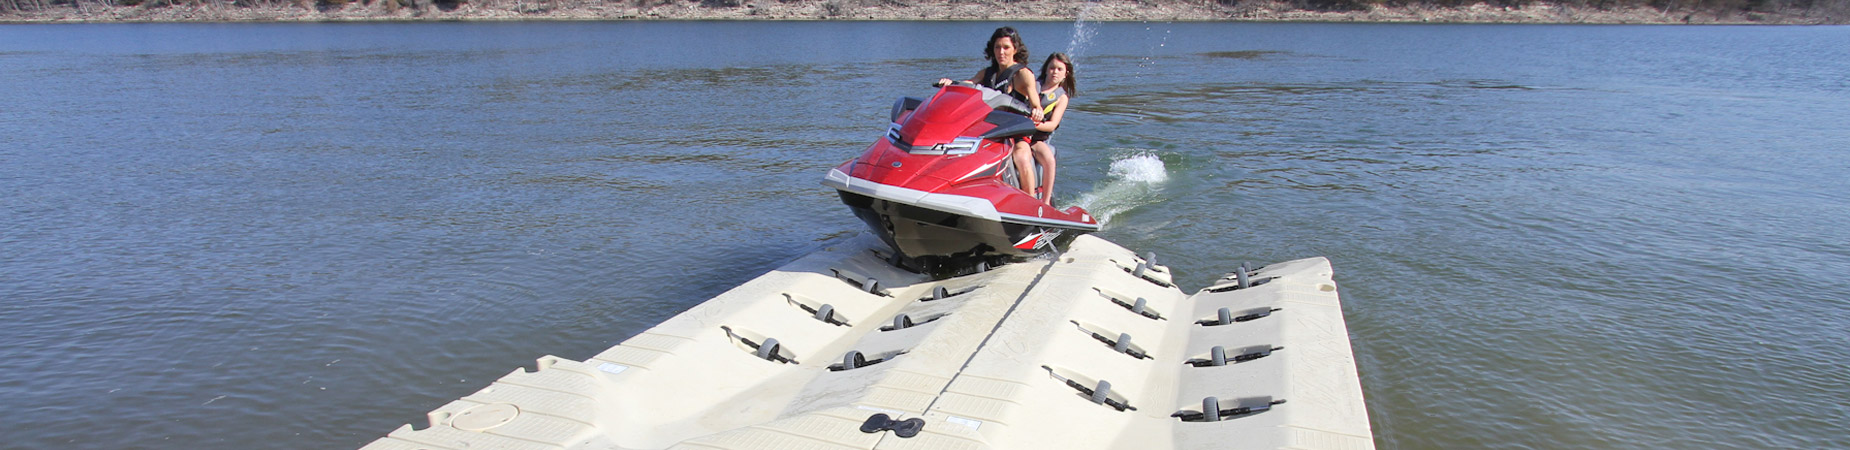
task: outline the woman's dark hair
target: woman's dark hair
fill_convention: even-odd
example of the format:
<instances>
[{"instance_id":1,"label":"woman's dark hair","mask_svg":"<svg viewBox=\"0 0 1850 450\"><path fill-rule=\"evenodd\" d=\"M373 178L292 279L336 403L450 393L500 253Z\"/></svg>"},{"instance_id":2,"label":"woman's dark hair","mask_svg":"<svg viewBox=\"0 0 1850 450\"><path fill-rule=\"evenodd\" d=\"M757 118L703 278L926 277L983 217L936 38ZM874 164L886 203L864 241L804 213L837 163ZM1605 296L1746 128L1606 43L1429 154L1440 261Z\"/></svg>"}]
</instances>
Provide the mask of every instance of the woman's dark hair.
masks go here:
<instances>
[{"instance_id":1,"label":"woman's dark hair","mask_svg":"<svg viewBox=\"0 0 1850 450\"><path fill-rule=\"evenodd\" d=\"M1017 51L1014 59L1013 64L1027 64L1029 57L1025 44L1017 31L1011 27L1006 26L996 29L992 35L986 42L983 53L986 60L994 61L995 57L993 53L994 43L999 39L1006 37L1011 39ZM995 65L1002 66L1003 62L997 61Z\"/></svg>"},{"instance_id":2,"label":"woman's dark hair","mask_svg":"<svg viewBox=\"0 0 1850 450\"><path fill-rule=\"evenodd\" d=\"M1074 66L1069 57L1063 53L1056 52L1049 55L1041 67L1040 72L1044 82L1049 82L1054 80L1045 80L1048 73L1048 68L1053 62L1058 61L1066 66L1067 70L1065 80L1061 80L1061 87L1065 90L1068 97L1076 97L1076 71Z\"/></svg>"}]
</instances>

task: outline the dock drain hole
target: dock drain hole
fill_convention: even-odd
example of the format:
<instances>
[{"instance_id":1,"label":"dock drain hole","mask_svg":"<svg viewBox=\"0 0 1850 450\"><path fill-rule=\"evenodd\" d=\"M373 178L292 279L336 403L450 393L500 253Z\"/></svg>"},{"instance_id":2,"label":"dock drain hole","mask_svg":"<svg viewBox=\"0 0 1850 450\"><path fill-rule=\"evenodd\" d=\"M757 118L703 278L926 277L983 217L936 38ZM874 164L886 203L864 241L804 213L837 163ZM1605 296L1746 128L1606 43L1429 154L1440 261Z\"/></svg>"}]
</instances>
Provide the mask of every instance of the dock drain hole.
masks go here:
<instances>
[{"instance_id":1,"label":"dock drain hole","mask_svg":"<svg viewBox=\"0 0 1850 450\"><path fill-rule=\"evenodd\" d=\"M728 326L721 326L721 328L736 346L758 358L774 362L793 364L799 363L794 359L795 354L776 339L768 337L742 329L736 330Z\"/></svg>"},{"instance_id":2,"label":"dock drain hole","mask_svg":"<svg viewBox=\"0 0 1850 450\"><path fill-rule=\"evenodd\" d=\"M1141 347L1131 342L1131 336L1127 333L1112 333L1099 327L1075 321L1069 321L1081 332L1104 344L1109 347L1115 352L1124 354L1139 359L1154 359Z\"/></svg>"},{"instance_id":3,"label":"dock drain hole","mask_svg":"<svg viewBox=\"0 0 1850 450\"><path fill-rule=\"evenodd\" d=\"M1154 320L1165 320L1162 316L1153 310L1149 309L1148 300L1142 297L1137 297L1133 300L1127 301L1121 296L1095 287L1094 290L1113 303L1143 317Z\"/></svg>"},{"instance_id":4,"label":"dock drain hole","mask_svg":"<svg viewBox=\"0 0 1850 450\"><path fill-rule=\"evenodd\" d=\"M1169 275L1169 269L1156 263L1156 255L1152 252L1146 254L1142 257L1133 257L1134 264L1128 265L1115 259L1108 259L1112 263L1133 276L1163 287L1171 287L1170 281L1156 278L1156 274Z\"/></svg>"},{"instance_id":5,"label":"dock drain hole","mask_svg":"<svg viewBox=\"0 0 1850 450\"><path fill-rule=\"evenodd\" d=\"M1110 385L1108 381L1102 380L1094 387L1088 387L1071 380L1066 380L1065 384L1079 392L1083 398L1084 397L1096 404L1102 404L1121 412L1137 409L1122 401L1111 397Z\"/></svg>"},{"instance_id":6,"label":"dock drain hole","mask_svg":"<svg viewBox=\"0 0 1850 450\"><path fill-rule=\"evenodd\" d=\"M1143 271L1148 271L1160 273L1168 273L1167 267L1158 264L1155 252L1146 252L1143 256L1139 257L1135 256L1131 259L1136 263L1131 268L1127 269L1141 276ZM1121 262L1119 267L1125 267Z\"/></svg>"},{"instance_id":7,"label":"dock drain hole","mask_svg":"<svg viewBox=\"0 0 1850 450\"><path fill-rule=\"evenodd\" d=\"M812 318L825 323L838 326L850 326L846 319L836 313L834 307L829 304L823 304L795 294L787 293L783 294L787 299L787 303L803 311Z\"/></svg>"},{"instance_id":8,"label":"dock drain hole","mask_svg":"<svg viewBox=\"0 0 1850 450\"><path fill-rule=\"evenodd\" d=\"M1119 266L1123 271L1137 278L1155 285L1163 287L1169 287L1173 286L1169 281L1157 277L1156 274L1168 274L1167 269L1160 266L1156 266L1145 264L1139 264L1134 267L1129 267L1123 266L1120 262Z\"/></svg>"},{"instance_id":9,"label":"dock drain hole","mask_svg":"<svg viewBox=\"0 0 1850 450\"><path fill-rule=\"evenodd\" d=\"M917 299L922 302L930 302L960 296L974 291L981 288L981 286L966 287L959 290L952 290L943 286L938 286L933 288L930 294L924 297Z\"/></svg>"},{"instance_id":10,"label":"dock drain hole","mask_svg":"<svg viewBox=\"0 0 1850 450\"><path fill-rule=\"evenodd\" d=\"M829 269L834 273L835 277L852 286L864 292L885 297L892 297L891 293L882 287L878 279L843 269L835 268Z\"/></svg>"},{"instance_id":11,"label":"dock drain hole","mask_svg":"<svg viewBox=\"0 0 1850 450\"><path fill-rule=\"evenodd\" d=\"M1211 293L1220 293L1243 289L1263 285L1279 278L1277 277L1266 277L1268 278L1251 279L1245 282L1238 282L1215 285L1204 290Z\"/></svg>"},{"instance_id":12,"label":"dock drain hole","mask_svg":"<svg viewBox=\"0 0 1850 450\"><path fill-rule=\"evenodd\" d=\"M1240 265L1236 267L1234 271L1228 273L1222 276L1222 280L1231 281L1237 279L1238 275L1243 272L1248 274L1252 274L1270 267L1269 265L1256 267L1253 267L1249 261L1242 261Z\"/></svg>"},{"instance_id":13,"label":"dock drain hole","mask_svg":"<svg viewBox=\"0 0 1850 450\"><path fill-rule=\"evenodd\" d=\"M948 313L931 315L918 319L914 319L907 314L901 313L893 318L890 324L884 326L879 329L881 331L894 331L913 327L938 320L950 314Z\"/></svg>"},{"instance_id":14,"label":"dock drain hole","mask_svg":"<svg viewBox=\"0 0 1850 450\"><path fill-rule=\"evenodd\" d=\"M1222 346L1214 346L1207 355L1197 355L1184 363L1194 367L1214 367L1251 361L1270 356L1273 352L1283 350L1282 346L1259 345L1261 346L1251 346L1238 349L1231 353Z\"/></svg>"},{"instance_id":15,"label":"dock drain hole","mask_svg":"<svg viewBox=\"0 0 1850 450\"><path fill-rule=\"evenodd\" d=\"M1202 319L1196 322L1200 326L1218 326L1251 321L1270 316L1274 312L1281 311L1283 308L1269 307L1252 308L1236 312L1224 307L1218 309L1216 316Z\"/></svg>"},{"instance_id":16,"label":"dock drain hole","mask_svg":"<svg viewBox=\"0 0 1850 450\"><path fill-rule=\"evenodd\" d=\"M828 366L828 371L839 371L850 370L868 366L891 360L905 353L904 351L897 351L889 353L879 358L869 359L859 351L851 350L844 355L841 361L835 364Z\"/></svg>"},{"instance_id":17,"label":"dock drain hole","mask_svg":"<svg viewBox=\"0 0 1850 450\"><path fill-rule=\"evenodd\" d=\"M1128 400L1112 390L1112 385L1109 381L1103 380L1092 381L1091 379L1066 370L1043 365L1042 368L1048 371L1051 376L1066 386L1075 390L1081 398L1091 402L1109 407L1121 412L1138 410L1128 404Z\"/></svg>"},{"instance_id":18,"label":"dock drain hole","mask_svg":"<svg viewBox=\"0 0 1850 450\"><path fill-rule=\"evenodd\" d=\"M1176 418L1183 422L1215 422L1234 419L1261 413L1268 411L1274 406L1286 403L1284 399L1273 400L1269 397L1242 398L1234 402L1234 407L1226 407L1215 397L1205 397L1202 402L1200 410L1181 410L1170 416Z\"/></svg>"}]
</instances>

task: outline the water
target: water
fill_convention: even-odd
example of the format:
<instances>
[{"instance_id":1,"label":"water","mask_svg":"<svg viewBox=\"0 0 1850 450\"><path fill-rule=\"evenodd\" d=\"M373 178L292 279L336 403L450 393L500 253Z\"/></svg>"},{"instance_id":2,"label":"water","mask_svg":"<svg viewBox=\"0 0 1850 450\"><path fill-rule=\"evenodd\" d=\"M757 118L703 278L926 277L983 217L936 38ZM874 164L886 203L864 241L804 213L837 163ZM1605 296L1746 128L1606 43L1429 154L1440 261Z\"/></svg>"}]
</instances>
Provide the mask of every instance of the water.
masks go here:
<instances>
[{"instance_id":1,"label":"water","mask_svg":"<svg viewBox=\"0 0 1850 450\"><path fill-rule=\"evenodd\" d=\"M1113 157L1104 181L1094 184L1092 189L1081 194L1074 204L1084 208L1100 221L1102 225L1109 226L1117 214L1147 205L1160 203L1163 199L1161 189L1168 178L1167 167L1154 152L1142 151Z\"/></svg>"},{"instance_id":2,"label":"water","mask_svg":"<svg viewBox=\"0 0 1850 450\"><path fill-rule=\"evenodd\" d=\"M927 94L930 79L974 73L988 23L86 24L0 27L0 355L0 401L10 412L0 431L17 448L335 448L360 446L545 354L581 360L735 284L863 229L817 180L877 136L894 97ZM1098 23L1019 23L1033 56L1073 49L1080 92L1061 136L1060 203L1088 205L1108 220L1103 236L1169 263L1185 287L1200 287L1240 261L1268 262L1321 255L1333 258L1377 440L1384 448L1850 448L1850 282L1850 155L1850 28Z\"/></svg>"}]
</instances>

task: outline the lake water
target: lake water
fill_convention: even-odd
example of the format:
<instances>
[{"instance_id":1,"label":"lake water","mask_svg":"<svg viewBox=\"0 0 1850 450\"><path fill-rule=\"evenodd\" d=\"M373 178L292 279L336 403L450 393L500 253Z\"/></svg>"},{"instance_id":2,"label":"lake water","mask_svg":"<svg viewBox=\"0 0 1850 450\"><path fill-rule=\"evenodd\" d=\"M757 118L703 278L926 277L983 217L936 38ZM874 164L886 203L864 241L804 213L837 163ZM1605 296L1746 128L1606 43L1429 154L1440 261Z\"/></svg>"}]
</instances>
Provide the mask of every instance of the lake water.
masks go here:
<instances>
[{"instance_id":1,"label":"lake water","mask_svg":"<svg viewBox=\"0 0 1850 450\"><path fill-rule=\"evenodd\" d=\"M818 180L879 136L893 98L929 95L929 80L973 74L992 23L575 23L0 25L0 392L7 448L339 448L360 446L545 354L582 360L732 286L864 229ZM1084 204L1107 220L1102 236L1136 250L1156 252L1191 292L1237 264L1323 256L1333 259L1377 441L1383 448L1850 448L1850 27L1746 27L1085 23L1020 23L1036 65L1051 50L1075 53L1080 92L1060 137L1059 202Z\"/></svg>"}]
</instances>

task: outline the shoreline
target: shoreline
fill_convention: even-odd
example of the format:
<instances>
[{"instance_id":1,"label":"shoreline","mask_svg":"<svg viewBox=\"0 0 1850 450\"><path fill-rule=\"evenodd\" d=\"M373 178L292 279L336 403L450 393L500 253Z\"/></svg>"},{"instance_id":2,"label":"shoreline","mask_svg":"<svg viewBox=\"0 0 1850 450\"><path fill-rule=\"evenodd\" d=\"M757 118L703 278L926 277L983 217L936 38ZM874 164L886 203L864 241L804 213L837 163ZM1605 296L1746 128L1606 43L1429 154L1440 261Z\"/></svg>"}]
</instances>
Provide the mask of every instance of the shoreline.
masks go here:
<instances>
[{"instance_id":1,"label":"shoreline","mask_svg":"<svg viewBox=\"0 0 1850 450\"><path fill-rule=\"evenodd\" d=\"M904 3L894 0L723 0L671 1L643 7L637 2L612 3L576 0L482 0L471 2L433 3L428 0L371 0L332 5L304 6L300 3L263 6L239 6L220 0L171 5L114 6L80 1L39 10L0 12L0 23L20 24L35 23L333 22L725 20L972 21L1084 21L1265 22L1445 23L1464 24L1688 24L1711 25L1822 25L1850 23L1850 16L1815 12L1667 11L1646 7L1602 9L1543 3L1506 7L1477 4L1459 7L1409 6L1376 6L1354 11L1320 11L1299 9L1282 2L1249 2L1228 6L1215 1L1156 3L1145 0L1012 0L929 0Z\"/></svg>"}]
</instances>

